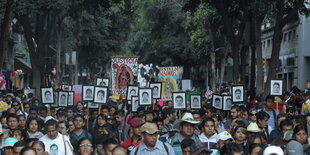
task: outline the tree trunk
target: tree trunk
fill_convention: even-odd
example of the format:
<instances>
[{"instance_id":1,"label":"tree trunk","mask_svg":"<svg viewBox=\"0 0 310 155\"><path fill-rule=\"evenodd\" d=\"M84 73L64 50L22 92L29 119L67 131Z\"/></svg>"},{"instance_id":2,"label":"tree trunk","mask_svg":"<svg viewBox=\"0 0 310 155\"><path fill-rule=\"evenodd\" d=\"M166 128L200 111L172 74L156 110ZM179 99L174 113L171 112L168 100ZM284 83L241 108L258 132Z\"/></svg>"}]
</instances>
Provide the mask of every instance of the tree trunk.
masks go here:
<instances>
[{"instance_id":1,"label":"tree trunk","mask_svg":"<svg viewBox=\"0 0 310 155\"><path fill-rule=\"evenodd\" d=\"M4 16L3 23L1 27L0 42L0 71L2 71L4 61L9 49L8 50L9 45L8 47L10 32L10 24L12 20L13 10L13 6L14 0L7 0L5 13Z\"/></svg>"},{"instance_id":2,"label":"tree trunk","mask_svg":"<svg viewBox=\"0 0 310 155\"><path fill-rule=\"evenodd\" d=\"M57 71L56 78L58 82L59 80L60 82L62 73L61 68L61 64L62 60L61 62L62 41L62 37L63 31L61 26L59 26L57 31L56 33L57 41L56 56L56 69Z\"/></svg>"},{"instance_id":3,"label":"tree trunk","mask_svg":"<svg viewBox=\"0 0 310 155\"><path fill-rule=\"evenodd\" d=\"M261 34L261 26L260 26L262 22L261 20L256 18L255 21L254 27L255 29L255 38L256 44L255 42L256 50L255 48L257 69L256 80L256 94L261 97L262 97L264 90L263 86L264 84L264 79L263 66L262 61L263 61L262 57L262 53Z\"/></svg>"},{"instance_id":4,"label":"tree trunk","mask_svg":"<svg viewBox=\"0 0 310 155\"><path fill-rule=\"evenodd\" d=\"M239 53L239 49L240 48L236 47L240 45L234 45L231 43L232 56L233 60L233 83L235 84L239 84L240 80L240 66Z\"/></svg>"}]
</instances>

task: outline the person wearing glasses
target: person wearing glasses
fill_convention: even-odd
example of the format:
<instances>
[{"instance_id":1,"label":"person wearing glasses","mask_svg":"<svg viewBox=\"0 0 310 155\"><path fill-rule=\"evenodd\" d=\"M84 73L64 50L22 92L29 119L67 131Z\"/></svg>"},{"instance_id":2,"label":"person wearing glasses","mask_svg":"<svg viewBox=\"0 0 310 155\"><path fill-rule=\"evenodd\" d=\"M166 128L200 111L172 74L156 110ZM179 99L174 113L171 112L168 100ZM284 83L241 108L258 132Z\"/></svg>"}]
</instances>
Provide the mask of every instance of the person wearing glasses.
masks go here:
<instances>
[{"instance_id":1,"label":"person wearing glasses","mask_svg":"<svg viewBox=\"0 0 310 155\"><path fill-rule=\"evenodd\" d=\"M91 139L87 138L83 138L79 140L78 145L78 151L80 155L90 155L92 154L94 150L91 142Z\"/></svg>"},{"instance_id":2,"label":"person wearing glasses","mask_svg":"<svg viewBox=\"0 0 310 155\"><path fill-rule=\"evenodd\" d=\"M11 105L11 109L12 107L16 112L17 115L24 115L27 119L28 115L26 112L25 112L21 110L21 103L19 101L15 100L14 99Z\"/></svg>"}]
</instances>

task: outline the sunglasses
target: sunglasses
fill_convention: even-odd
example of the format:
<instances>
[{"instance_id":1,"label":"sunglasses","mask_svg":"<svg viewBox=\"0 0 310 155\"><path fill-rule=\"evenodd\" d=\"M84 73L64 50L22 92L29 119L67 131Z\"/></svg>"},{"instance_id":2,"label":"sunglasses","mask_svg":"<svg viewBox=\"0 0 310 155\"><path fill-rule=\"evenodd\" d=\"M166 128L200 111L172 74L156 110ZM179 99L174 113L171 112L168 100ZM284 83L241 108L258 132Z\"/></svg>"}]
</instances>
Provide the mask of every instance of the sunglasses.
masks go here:
<instances>
[{"instance_id":1,"label":"sunglasses","mask_svg":"<svg viewBox=\"0 0 310 155\"><path fill-rule=\"evenodd\" d=\"M256 114L251 113L250 112L250 116L255 116L257 114L255 113Z\"/></svg>"},{"instance_id":2,"label":"sunglasses","mask_svg":"<svg viewBox=\"0 0 310 155\"><path fill-rule=\"evenodd\" d=\"M12 104L13 107L16 107L20 105L16 104L18 105L14 105Z\"/></svg>"},{"instance_id":3,"label":"sunglasses","mask_svg":"<svg viewBox=\"0 0 310 155\"><path fill-rule=\"evenodd\" d=\"M289 110L288 113L294 113L294 110Z\"/></svg>"}]
</instances>

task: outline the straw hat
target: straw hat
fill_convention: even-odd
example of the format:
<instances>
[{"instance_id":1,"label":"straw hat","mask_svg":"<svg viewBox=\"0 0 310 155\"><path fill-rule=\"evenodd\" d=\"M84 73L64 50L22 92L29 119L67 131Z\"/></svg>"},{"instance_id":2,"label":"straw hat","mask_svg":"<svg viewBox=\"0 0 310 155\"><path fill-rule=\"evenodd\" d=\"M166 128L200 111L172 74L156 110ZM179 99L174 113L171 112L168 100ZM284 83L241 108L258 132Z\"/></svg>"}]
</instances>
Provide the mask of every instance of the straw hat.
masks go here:
<instances>
[{"instance_id":1,"label":"straw hat","mask_svg":"<svg viewBox=\"0 0 310 155\"><path fill-rule=\"evenodd\" d=\"M262 132L262 129L259 128L257 124L258 123L253 123L253 122L249 124L247 128L247 131L250 132Z\"/></svg>"},{"instance_id":2,"label":"straw hat","mask_svg":"<svg viewBox=\"0 0 310 155\"><path fill-rule=\"evenodd\" d=\"M194 121L193 115L191 113L187 113L187 111L183 116L181 120L174 121L176 122L174 124L175 128L179 128L179 127L182 122L186 122L194 125L201 123L198 121Z\"/></svg>"}]
</instances>

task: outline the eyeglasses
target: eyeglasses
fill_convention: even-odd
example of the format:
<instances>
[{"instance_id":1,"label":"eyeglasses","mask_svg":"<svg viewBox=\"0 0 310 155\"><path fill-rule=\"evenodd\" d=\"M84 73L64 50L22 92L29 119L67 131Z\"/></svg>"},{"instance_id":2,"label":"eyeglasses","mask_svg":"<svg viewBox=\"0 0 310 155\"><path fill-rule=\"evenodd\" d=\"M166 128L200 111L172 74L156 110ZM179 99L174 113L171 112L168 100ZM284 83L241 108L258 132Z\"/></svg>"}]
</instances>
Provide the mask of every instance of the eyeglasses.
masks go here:
<instances>
[{"instance_id":1,"label":"eyeglasses","mask_svg":"<svg viewBox=\"0 0 310 155\"><path fill-rule=\"evenodd\" d=\"M61 127L57 128L60 130L67 129L65 127Z\"/></svg>"},{"instance_id":2,"label":"eyeglasses","mask_svg":"<svg viewBox=\"0 0 310 155\"><path fill-rule=\"evenodd\" d=\"M12 104L13 107L16 107L20 105L16 104L18 105L14 105Z\"/></svg>"},{"instance_id":3,"label":"eyeglasses","mask_svg":"<svg viewBox=\"0 0 310 155\"><path fill-rule=\"evenodd\" d=\"M257 113L252 114L254 113L250 113L250 116L255 116L256 114Z\"/></svg>"},{"instance_id":4,"label":"eyeglasses","mask_svg":"<svg viewBox=\"0 0 310 155\"><path fill-rule=\"evenodd\" d=\"M80 144L80 147L92 147L92 144Z\"/></svg>"},{"instance_id":5,"label":"eyeglasses","mask_svg":"<svg viewBox=\"0 0 310 155\"><path fill-rule=\"evenodd\" d=\"M288 110L288 113L294 113L294 110Z\"/></svg>"}]
</instances>

